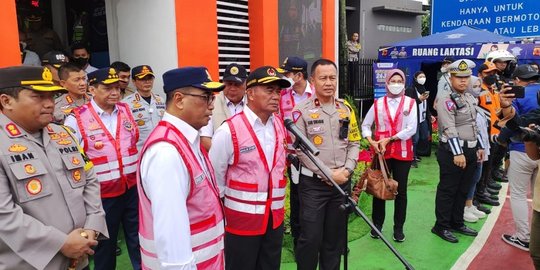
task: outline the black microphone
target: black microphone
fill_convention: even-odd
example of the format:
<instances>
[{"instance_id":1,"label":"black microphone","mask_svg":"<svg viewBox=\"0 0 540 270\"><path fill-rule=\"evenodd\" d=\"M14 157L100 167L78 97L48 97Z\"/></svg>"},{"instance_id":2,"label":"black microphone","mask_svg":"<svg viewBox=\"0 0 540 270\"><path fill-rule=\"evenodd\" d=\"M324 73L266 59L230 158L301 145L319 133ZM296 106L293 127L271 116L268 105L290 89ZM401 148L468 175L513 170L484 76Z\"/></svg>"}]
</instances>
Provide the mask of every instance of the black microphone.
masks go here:
<instances>
[{"instance_id":1,"label":"black microphone","mask_svg":"<svg viewBox=\"0 0 540 270\"><path fill-rule=\"evenodd\" d=\"M294 123L291 119L285 119L284 122L286 129L292 133L296 138L297 141L304 146L310 152L314 155L316 156L319 154L319 150L307 139Z\"/></svg>"}]
</instances>

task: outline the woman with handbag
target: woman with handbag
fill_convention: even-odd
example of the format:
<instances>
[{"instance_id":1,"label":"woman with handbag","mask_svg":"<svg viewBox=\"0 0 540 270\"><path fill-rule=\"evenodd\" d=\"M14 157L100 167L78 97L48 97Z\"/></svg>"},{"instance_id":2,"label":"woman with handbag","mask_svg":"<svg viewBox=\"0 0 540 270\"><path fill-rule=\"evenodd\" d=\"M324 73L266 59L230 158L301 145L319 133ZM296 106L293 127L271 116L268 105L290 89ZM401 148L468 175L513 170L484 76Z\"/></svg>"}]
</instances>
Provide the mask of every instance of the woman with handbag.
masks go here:
<instances>
[{"instance_id":1,"label":"woman with handbag","mask_svg":"<svg viewBox=\"0 0 540 270\"><path fill-rule=\"evenodd\" d=\"M405 238L403 227L406 219L408 174L414 157L412 137L416 132L417 126L417 108L415 100L404 95L405 89L405 75L400 69L392 69L386 73L386 95L376 100L368 112L362 124L362 134L367 138L376 154L373 159L378 159L377 155L384 155L384 159L380 159L379 165L383 171L388 171L398 183L397 192L395 200L393 239L398 242L403 242ZM385 217L385 198L377 198L382 193L375 193L373 200L372 220L376 227L381 231ZM376 232L372 229L371 237L378 238ZM374 123L374 132L371 131Z\"/></svg>"}]
</instances>

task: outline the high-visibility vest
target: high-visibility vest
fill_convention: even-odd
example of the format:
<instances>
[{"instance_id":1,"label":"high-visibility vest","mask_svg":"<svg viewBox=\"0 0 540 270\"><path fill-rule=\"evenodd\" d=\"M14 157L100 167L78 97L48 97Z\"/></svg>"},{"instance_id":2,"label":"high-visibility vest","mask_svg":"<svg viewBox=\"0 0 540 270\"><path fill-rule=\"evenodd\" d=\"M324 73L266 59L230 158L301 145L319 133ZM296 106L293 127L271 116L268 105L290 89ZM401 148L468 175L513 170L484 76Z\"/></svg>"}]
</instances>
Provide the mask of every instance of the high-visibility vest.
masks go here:
<instances>
[{"instance_id":1,"label":"high-visibility vest","mask_svg":"<svg viewBox=\"0 0 540 270\"><path fill-rule=\"evenodd\" d=\"M392 119L388 107L387 96L375 100L374 104L375 120L376 125L375 134L375 140L379 140L383 138L388 138L393 136L403 129L403 114L407 115L411 113L413 107L416 101L406 96L402 97L395 114L394 118ZM389 142L386 146L386 151L384 155L385 159L393 158L399 160L413 160L414 156L412 138L404 140L398 140L393 142Z\"/></svg>"},{"instance_id":2,"label":"high-visibility vest","mask_svg":"<svg viewBox=\"0 0 540 270\"><path fill-rule=\"evenodd\" d=\"M151 202L145 194L140 174L140 161L148 148L158 142L167 142L174 146L179 153L189 173L190 189L186 201L186 205L189 218L191 237L191 243L194 259L198 269L224 269L224 227L222 207L213 170L205 150L201 147L208 173L204 173L203 168L197 159L184 135L175 127L167 121L161 121L149 136L141 151L137 174L139 201L139 240L141 248L142 269L161 269L156 253L154 238L154 227Z\"/></svg>"},{"instance_id":3,"label":"high-visibility vest","mask_svg":"<svg viewBox=\"0 0 540 270\"><path fill-rule=\"evenodd\" d=\"M261 235L265 233L271 215L274 229L282 224L284 217L284 207L286 180L284 175L286 156L285 129L280 119L274 114L273 122L275 137L273 164L269 167L263 150L254 131L243 112L230 118L226 122L230 128L234 151L234 163L228 167L225 179L226 183L224 201L226 225L226 231L238 235Z\"/></svg>"},{"instance_id":4,"label":"high-visibility vest","mask_svg":"<svg viewBox=\"0 0 540 270\"><path fill-rule=\"evenodd\" d=\"M134 121L129 108L126 104L119 103L115 106L118 108L116 134L111 134L106 128L90 102L80 107L73 110L77 123L79 129L84 142L84 151L94 164L94 169L101 188L101 198L110 198L119 196L123 194L130 188L136 185L136 166L138 155L136 145L139 135L136 123Z\"/></svg>"}]
</instances>

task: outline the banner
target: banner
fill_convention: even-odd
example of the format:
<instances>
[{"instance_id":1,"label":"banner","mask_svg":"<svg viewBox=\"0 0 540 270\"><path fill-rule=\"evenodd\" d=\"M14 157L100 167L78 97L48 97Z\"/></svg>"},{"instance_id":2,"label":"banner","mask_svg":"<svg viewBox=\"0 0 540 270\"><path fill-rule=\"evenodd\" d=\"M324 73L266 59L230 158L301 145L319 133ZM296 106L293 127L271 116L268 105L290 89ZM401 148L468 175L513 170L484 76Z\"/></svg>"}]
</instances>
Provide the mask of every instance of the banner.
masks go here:
<instances>
[{"instance_id":1,"label":"banner","mask_svg":"<svg viewBox=\"0 0 540 270\"><path fill-rule=\"evenodd\" d=\"M396 63L373 63L373 68L374 72L373 73L374 78L373 83L374 81L374 98L376 99L385 95L386 95L386 75L387 71L393 69L397 68L398 64Z\"/></svg>"}]
</instances>

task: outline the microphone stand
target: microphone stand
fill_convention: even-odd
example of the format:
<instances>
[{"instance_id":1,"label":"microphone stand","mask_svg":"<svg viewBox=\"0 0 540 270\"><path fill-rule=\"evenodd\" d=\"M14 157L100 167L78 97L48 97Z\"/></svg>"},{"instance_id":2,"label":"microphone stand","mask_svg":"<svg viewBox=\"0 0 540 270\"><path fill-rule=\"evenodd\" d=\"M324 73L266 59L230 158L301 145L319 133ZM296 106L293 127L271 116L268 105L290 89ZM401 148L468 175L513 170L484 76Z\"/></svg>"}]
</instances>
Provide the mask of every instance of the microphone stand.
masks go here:
<instances>
[{"instance_id":1,"label":"microphone stand","mask_svg":"<svg viewBox=\"0 0 540 270\"><path fill-rule=\"evenodd\" d=\"M402 256L382 234L376 227L362 211L355 202L352 197L348 194L333 180L332 175L330 169L308 150L308 149L297 137L292 145L296 149L300 149L317 167L339 192L345 199L343 204L339 207L341 211L343 211L348 214L352 209L356 215L360 216L376 233L379 237L384 243L401 262L405 267L405 269L412 270L414 269L412 265ZM347 243L349 242L345 238L344 263L344 269L347 270L348 268L348 263L347 259L348 255ZM346 238L348 229L346 228ZM348 228L348 219L346 225Z\"/></svg>"}]
</instances>

